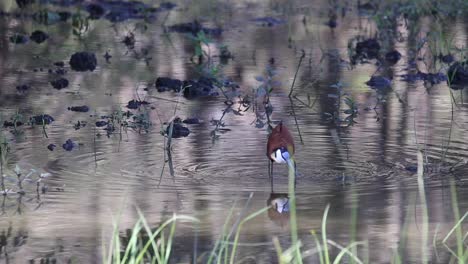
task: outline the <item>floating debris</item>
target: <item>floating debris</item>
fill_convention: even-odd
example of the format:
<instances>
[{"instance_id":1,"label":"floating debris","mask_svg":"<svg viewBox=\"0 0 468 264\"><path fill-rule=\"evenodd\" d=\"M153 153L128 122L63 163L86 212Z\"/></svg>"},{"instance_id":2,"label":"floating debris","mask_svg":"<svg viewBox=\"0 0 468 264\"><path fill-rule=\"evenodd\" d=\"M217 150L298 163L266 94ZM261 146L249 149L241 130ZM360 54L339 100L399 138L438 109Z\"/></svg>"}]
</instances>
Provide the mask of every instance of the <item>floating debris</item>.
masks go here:
<instances>
[{"instance_id":1,"label":"floating debris","mask_svg":"<svg viewBox=\"0 0 468 264\"><path fill-rule=\"evenodd\" d=\"M4 121L3 126L6 127L16 127L21 126L24 124L20 121L14 121L16 122L10 121Z\"/></svg>"},{"instance_id":2,"label":"floating debris","mask_svg":"<svg viewBox=\"0 0 468 264\"><path fill-rule=\"evenodd\" d=\"M182 122L186 124L200 124L200 119L196 118L188 118L182 121Z\"/></svg>"},{"instance_id":3,"label":"floating debris","mask_svg":"<svg viewBox=\"0 0 468 264\"><path fill-rule=\"evenodd\" d=\"M73 148L77 145L70 139L68 139L62 146L64 150L69 151L73 150Z\"/></svg>"},{"instance_id":4,"label":"floating debris","mask_svg":"<svg viewBox=\"0 0 468 264\"><path fill-rule=\"evenodd\" d=\"M16 2L19 8L24 8L29 5L31 5L35 3L35 0L16 0Z\"/></svg>"},{"instance_id":5,"label":"floating debris","mask_svg":"<svg viewBox=\"0 0 468 264\"><path fill-rule=\"evenodd\" d=\"M32 32L29 38L33 41L39 44L47 40L50 37L44 32L39 30L35 30L37 31Z\"/></svg>"},{"instance_id":6,"label":"floating debris","mask_svg":"<svg viewBox=\"0 0 468 264\"><path fill-rule=\"evenodd\" d=\"M76 71L94 71L97 65L97 60L95 54L88 52L77 52L71 56L69 63L72 69Z\"/></svg>"},{"instance_id":7,"label":"floating debris","mask_svg":"<svg viewBox=\"0 0 468 264\"><path fill-rule=\"evenodd\" d=\"M16 86L16 90L21 94L23 94L29 90L30 88L31 90L31 86L26 84L24 84Z\"/></svg>"},{"instance_id":8,"label":"floating debris","mask_svg":"<svg viewBox=\"0 0 468 264\"><path fill-rule=\"evenodd\" d=\"M468 85L468 61L465 61L461 62L456 62L450 66L447 73L448 79L449 84L451 89L458 90L463 89L465 85Z\"/></svg>"},{"instance_id":9,"label":"floating debris","mask_svg":"<svg viewBox=\"0 0 468 264\"><path fill-rule=\"evenodd\" d=\"M60 67L64 67L65 65L66 64L62 61L58 61L54 63L55 66Z\"/></svg>"},{"instance_id":10,"label":"floating debris","mask_svg":"<svg viewBox=\"0 0 468 264\"><path fill-rule=\"evenodd\" d=\"M190 130L186 127L179 123L173 123L172 136L172 138L177 138L186 137L190 134ZM169 136L170 128L172 126L168 125L166 129L166 135Z\"/></svg>"},{"instance_id":11,"label":"floating debris","mask_svg":"<svg viewBox=\"0 0 468 264\"><path fill-rule=\"evenodd\" d=\"M127 34L122 42L126 45L128 49L134 49L136 40L135 41L135 37L133 33L131 32Z\"/></svg>"},{"instance_id":12,"label":"floating debris","mask_svg":"<svg viewBox=\"0 0 468 264\"><path fill-rule=\"evenodd\" d=\"M221 63L226 64L229 59L233 59L234 57L230 51L229 51L228 47L223 45L224 46L221 46L219 50L220 52L219 56Z\"/></svg>"},{"instance_id":13,"label":"floating debris","mask_svg":"<svg viewBox=\"0 0 468 264\"><path fill-rule=\"evenodd\" d=\"M30 118L30 123L34 125L38 125L49 124L53 122L54 120L55 119L51 116L47 114L42 114L40 115L34 116Z\"/></svg>"},{"instance_id":14,"label":"floating debris","mask_svg":"<svg viewBox=\"0 0 468 264\"><path fill-rule=\"evenodd\" d=\"M108 64L109 63L110 63L109 59L113 57L107 52L109 51L106 51L106 52L103 56Z\"/></svg>"},{"instance_id":15,"label":"floating debris","mask_svg":"<svg viewBox=\"0 0 468 264\"><path fill-rule=\"evenodd\" d=\"M179 92L183 86L183 82L181 80L168 78L169 77L158 77L156 80L155 85L158 91L158 92L162 92L172 90L176 92Z\"/></svg>"},{"instance_id":16,"label":"floating debris","mask_svg":"<svg viewBox=\"0 0 468 264\"><path fill-rule=\"evenodd\" d=\"M455 61L455 60L454 56L450 54L444 55L440 54L438 57L440 61L444 63L449 64Z\"/></svg>"},{"instance_id":17,"label":"floating debris","mask_svg":"<svg viewBox=\"0 0 468 264\"><path fill-rule=\"evenodd\" d=\"M418 71L417 73L413 74L409 74L401 75L403 81L409 82L424 81L429 83L432 85L438 84L442 82L447 81L447 77L445 74L441 73L426 73Z\"/></svg>"},{"instance_id":18,"label":"floating debris","mask_svg":"<svg viewBox=\"0 0 468 264\"><path fill-rule=\"evenodd\" d=\"M130 100L127 105L127 108L132 109L138 109L141 105L145 105L149 104L149 103L145 101L135 100Z\"/></svg>"},{"instance_id":19,"label":"floating debris","mask_svg":"<svg viewBox=\"0 0 468 264\"><path fill-rule=\"evenodd\" d=\"M377 88L386 88L391 86L391 80L385 77L381 76L372 76L370 80L366 82L367 85L374 89Z\"/></svg>"},{"instance_id":20,"label":"floating debris","mask_svg":"<svg viewBox=\"0 0 468 264\"><path fill-rule=\"evenodd\" d=\"M170 10L176 7L177 5L173 3L169 2L162 2L161 4L160 2L159 8L163 10Z\"/></svg>"},{"instance_id":21,"label":"floating debris","mask_svg":"<svg viewBox=\"0 0 468 264\"><path fill-rule=\"evenodd\" d=\"M96 121L95 125L97 126L95 127L103 127L108 125L108 122L104 121Z\"/></svg>"},{"instance_id":22,"label":"floating debris","mask_svg":"<svg viewBox=\"0 0 468 264\"><path fill-rule=\"evenodd\" d=\"M154 18L155 13L162 10L160 10L144 3L136 1L130 1L132 2L118 0L116 1L107 1L101 0L96 2L101 5L103 9L107 10L105 18L112 22L121 22L130 19L147 19Z\"/></svg>"},{"instance_id":23,"label":"floating debris","mask_svg":"<svg viewBox=\"0 0 468 264\"><path fill-rule=\"evenodd\" d=\"M97 3L89 3L85 8L85 9L89 14L89 18L92 19L98 19L102 17L105 13L105 10L103 6Z\"/></svg>"},{"instance_id":24,"label":"floating debris","mask_svg":"<svg viewBox=\"0 0 468 264\"><path fill-rule=\"evenodd\" d=\"M16 44L24 44L28 42L29 40L28 36L22 34L16 33L14 35L9 38L10 42Z\"/></svg>"},{"instance_id":25,"label":"floating debris","mask_svg":"<svg viewBox=\"0 0 468 264\"><path fill-rule=\"evenodd\" d=\"M191 80L185 81L183 87L185 88L183 93L185 97L190 99L192 98L212 96L219 96L218 89L215 85L216 80L212 78L202 77L197 80Z\"/></svg>"},{"instance_id":26,"label":"floating debris","mask_svg":"<svg viewBox=\"0 0 468 264\"><path fill-rule=\"evenodd\" d=\"M185 33L189 33L195 36L197 35L197 33L201 31L208 35L215 36L219 36L222 34L223 30L220 28L209 28L203 27L196 19L194 22L182 23L173 25L168 27L168 28L170 32Z\"/></svg>"},{"instance_id":27,"label":"floating debris","mask_svg":"<svg viewBox=\"0 0 468 264\"><path fill-rule=\"evenodd\" d=\"M60 78L58 79L50 82L50 83L53 87L54 88L60 90L65 88L68 87L69 83L70 82L66 79L64 78Z\"/></svg>"},{"instance_id":28,"label":"floating debris","mask_svg":"<svg viewBox=\"0 0 468 264\"><path fill-rule=\"evenodd\" d=\"M79 112L87 112L89 111L89 107L85 105L81 106L73 106L66 108L70 111Z\"/></svg>"},{"instance_id":29,"label":"floating debris","mask_svg":"<svg viewBox=\"0 0 468 264\"><path fill-rule=\"evenodd\" d=\"M361 63L371 59L377 59L379 55L380 47L380 45L376 39L368 39L357 43L355 49L355 54L351 57L351 61L354 65L355 64L359 61Z\"/></svg>"},{"instance_id":30,"label":"floating debris","mask_svg":"<svg viewBox=\"0 0 468 264\"><path fill-rule=\"evenodd\" d=\"M197 80L190 80L182 81L177 79L173 79L166 77L158 77L155 84L158 92L162 92L171 90L175 92L180 92L181 88L184 88L183 94L185 98L191 99L200 97L217 96L219 95L217 84L217 80L213 78L201 77ZM228 84L234 89L235 85Z\"/></svg>"},{"instance_id":31,"label":"floating debris","mask_svg":"<svg viewBox=\"0 0 468 264\"><path fill-rule=\"evenodd\" d=\"M396 50L392 50L394 51L390 51L385 54L385 60L389 63L393 65L397 63L401 58L401 53Z\"/></svg>"},{"instance_id":32,"label":"floating debris","mask_svg":"<svg viewBox=\"0 0 468 264\"><path fill-rule=\"evenodd\" d=\"M41 24L50 25L55 24L59 22L65 22L71 17L71 13L66 11L62 11L58 12L47 10L42 10L33 14L32 16L34 20Z\"/></svg>"},{"instance_id":33,"label":"floating debris","mask_svg":"<svg viewBox=\"0 0 468 264\"><path fill-rule=\"evenodd\" d=\"M257 23L263 26L267 26L270 27L278 25L285 24L286 22L286 20L272 17L262 17L258 18L252 19L252 21Z\"/></svg>"},{"instance_id":34,"label":"floating debris","mask_svg":"<svg viewBox=\"0 0 468 264\"><path fill-rule=\"evenodd\" d=\"M78 130L86 126L87 122L83 121L77 121L77 123L75 123L73 127L74 127L75 130Z\"/></svg>"},{"instance_id":35,"label":"floating debris","mask_svg":"<svg viewBox=\"0 0 468 264\"><path fill-rule=\"evenodd\" d=\"M49 151L55 151L53 150L57 147L56 146L55 144L49 144L47 147L47 149L51 150Z\"/></svg>"},{"instance_id":36,"label":"floating debris","mask_svg":"<svg viewBox=\"0 0 468 264\"><path fill-rule=\"evenodd\" d=\"M358 13L361 15L372 15L376 13L378 9L378 7L377 5L370 2L369 2L362 4L358 4Z\"/></svg>"}]
</instances>

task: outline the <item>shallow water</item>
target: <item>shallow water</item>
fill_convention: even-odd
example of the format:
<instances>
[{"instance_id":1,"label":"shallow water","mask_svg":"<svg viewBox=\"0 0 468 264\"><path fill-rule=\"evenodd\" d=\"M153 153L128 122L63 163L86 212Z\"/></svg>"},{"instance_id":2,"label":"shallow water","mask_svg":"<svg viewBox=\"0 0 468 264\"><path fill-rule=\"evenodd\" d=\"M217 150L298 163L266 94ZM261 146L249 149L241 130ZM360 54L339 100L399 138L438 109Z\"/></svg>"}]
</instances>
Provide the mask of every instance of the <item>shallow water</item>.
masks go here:
<instances>
[{"instance_id":1,"label":"shallow water","mask_svg":"<svg viewBox=\"0 0 468 264\"><path fill-rule=\"evenodd\" d=\"M396 48L403 57L395 66L376 66L374 62L349 67L348 41L359 35L369 38L375 35L376 26L369 17L357 15L356 3L339 3L348 12L338 18L338 28L332 29L325 25L330 4L325 0L314 3L270 1L264 3L227 1L214 5L210 0L195 4L181 1L174 10L158 13L157 18L148 22L132 20L114 24L104 19L89 21L89 27L81 37L73 35L70 21L47 26L39 24L28 17L0 17L1 42L0 57L0 101L3 121L18 111L25 117L45 113L54 117L55 121L47 127L47 139L40 126L23 126L19 135L5 132L12 148L6 173L14 186L12 170L17 163L24 172L34 169L51 174L40 183L48 189L37 197L34 183L25 182L26 195L8 194L3 201L0 229L8 242L3 249L1 259L16 263L49 258L58 262L99 263L102 257L102 240L108 242L114 220L119 218L122 234L139 218L135 208L141 209L150 224L155 227L174 213L194 216L202 221L196 227L186 222L177 227L172 263L188 263L213 248L228 214L232 210L233 222L265 207L272 193L287 193L287 171L285 166L274 165L274 190L270 188L265 150L268 129L255 127L256 113L253 106L241 114L227 113L223 119L225 131L214 141L210 134L215 127L210 121L220 119L227 106L223 96L188 100L172 92L159 93L153 86L157 76L184 79L197 78L199 74L191 60L194 45L187 36L177 33L164 34L163 26L202 18L206 26L221 26L224 30L222 36L213 39L209 52L217 54L216 44L226 44L235 57L222 67L222 74L240 85L239 93L243 98L254 95L252 90L261 84L255 78L263 75L269 66L277 70L276 80L280 82L271 95L274 121L283 120L295 136L298 173L297 197L299 232L305 250L316 247L309 230L320 230L323 213L327 204L331 205L327 225L329 239L343 245L349 245L354 229L357 241L367 241L368 263L389 263L398 247L405 263L420 262L422 210L415 173L417 148L424 150L430 163L426 179L426 192L430 226L429 238L443 239L455 223L449 181L455 180L461 216L468 210L465 167L461 166L453 173L437 173L433 171L442 160L444 168L466 160L468 153L465 137L468 113L464 100L465 92L453 92L457 104L452 112L451 93L445 82L427 89L421 81L410 83L401 81L400 75L408 73L407 67L420 35L432 30L433 21L424 18L418 21L419 35L398 26L403 35L402 40L381 43L383 52ZM243 228L238 258L250 263L277 263L277 258L272 239L277 236L285 249L289 245L289 216L271 210L248 222ZM151 104L131 112L148 114L152 125L148 131L129 130L107 136L104 130L93 125L100 117L121 108L125 110L128 100L143 98ZM176 107L176 115L182 118L195 117L203 121L199 125L187 125L191 132L188 137L172 139L172 161L174 176L170 175L160 127L172 118ZM67 64L72 53L83 50L95 52L99 65L94 72L74 72ZM352 97L359 107L354 126L344 127L328 120L324 114L336 112L344 119L344 97ZM48 32L50 39L43 43L11 44L8 38L16 32L29 33L38 29ZM69 87L61 90L53 89L48 82L55 78L47 72L55 61L64 61ZM364 83L378 70L392 77L392 90L379 94ZM445 27L456 46L466 43L466 21L456 18ZM430 246L429 259L434 263L447 263L450 256L447 251L437 252ZM288 22L272 26L261 25L251 20L265 16L281 18ZM306 55L299 70L294 90L295 99L289 101L288 94L303 49ZM91 110L87 113L68 112L67 107L87 104ZM121 42L132 31L136 39L135 47L130 49ZM0 6L6 12L19 12L14 1L8 1ZM61 146L68 138L80 144L68 153ZM16 85L29 84L32 88L22 95L17 92ZM77 121L86 121L88 125L78 130L72 128ZM319 263L316 254L306 258L306 263ZM432 69L420 59L418 66L426 72ZM356 228L350 227L353 210L357 216ZM236 99L232 109L246 109ZM103 56L107 50L112 56L108 64ZM46 148L51 142L58 146L53 152ZM339 89L329 87L338 83L343 86Z\"/></svg>"}]
</instances>

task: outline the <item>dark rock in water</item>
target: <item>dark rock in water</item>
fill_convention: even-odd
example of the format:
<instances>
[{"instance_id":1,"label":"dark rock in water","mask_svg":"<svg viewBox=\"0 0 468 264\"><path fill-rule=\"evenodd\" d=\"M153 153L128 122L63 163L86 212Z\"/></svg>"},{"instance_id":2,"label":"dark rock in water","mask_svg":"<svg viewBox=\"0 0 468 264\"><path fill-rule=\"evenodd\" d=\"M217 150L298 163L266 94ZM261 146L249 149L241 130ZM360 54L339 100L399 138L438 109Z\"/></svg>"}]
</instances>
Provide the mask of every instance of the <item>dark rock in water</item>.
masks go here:
<instances>
[{"instance_id":1,"label":"dark rock in water","mask_svg":"<svg viewBox=\"0 0 468 264\"><path fill-rule=\"evenodd\" d=\"M95 54L88 52L77 52L71 56L69 63L72 69L76 71L94 71L97 65L97 60Z\"/></svg>"},{"instance_id":2,"label":"dark rock in water","mask_svg":"<svg viewBox=\"0 0 468 264\"><path fill-rule=\"evenodd\" d=\"M352 56L351 61L354 65L359 60L361 61L370 59L374 59L378 58L380 49L380 45L376 39L368 39L357 43L355 49L355 55Z\"/></svg>"},{"instance_id":3,"label":"dark rock in water","mask_svg":"<svg viewBox=\"0 0 468 264\"><path fill-rule=\"evenodd\" d=\"M62 61L58 61L54 63L55 66L60 67L64 67L65 65L66 64Z\"/></svg>"},{"instance_id":4,"label":"dark rock in water","mask_svg":"<svg viewBox=\"0 0 468 264\"><path fill-rule=\"evenodd\" d=\"M11 121L4 121L3 126L6 127L15 127L15 124L16 126L16 127L21 126L24 124L20 121L16 121L16 123Z\"/></svg>"},{"instance_id":5,"label":"dark rock in water","mask_svg":"<svg viewBox=\"0 0 468 264\"><path fill-rule=\"evenodd\" d=\"M186 137L190 134L190 130L179 123L174 123L173 126L172 134L172 138L177 138ZM169 125L166 130L166 134L169 136L170 129L170 125Z\"/></svg>"},{"instance_id":6,"label":"dark rock in water","mask_svg":"<svg viewBox=\"0 0 468 264\"><path fill-rule=\"evenodd\" d=\"M77 145L70 139L68 139L62 146L64 150L69 151L73 150L73 148Z\"/></svg>"},{"instance_id":7,"label":"dark rock in water","mask_svg":"<svg viewBox=\"0 0 468 264\"><path fill-rule=\"evenodd\" d=\"M55 151L53 150L57 147L56 146L55 144L50 144L46 147L51 151Z\"/></svg>"},{"instance_id":8,"label":"dark rock in water","mask_svg":"<svg viewBox=\"0 0 468 264\"><path fill-rule=\"evenodd\" d=\"M206 28L201 25L196 19L194 22L182 23L173 25L168 27L169 31L173 32L182 33L190 33L196 36L198 32L203 31L205 34L213 36L219 36L221 35L223 30L220 28Z\"/></svg>"},{"instance_id":9,"label":"dark rock in water","mask_svg":"<svg viewBox=\"0 0 468 264\"><path fill-rule=\"evenodd\" d=\"M95 123L96 127L102 127L107 126L108 122L104 121L98 121Z\"/></svg>"},{"instance_id":10,"label":"dark rock in water","mask_svg":"<svg viewBox=\"0 0 468 264\"><path fill-rule=\"evenodd\" d=\"M24 93L30 89L31 87L30 85L24 84L22 85L20 85L16 86L16 90L20 93Z\"/></svg>"},{"instance_id":11,"label":"dark rock in water","mask_svg":"<svg viewBox=\"0 0 468 264\"><path fill-rule=\"evenodd\" d=\"M138 109L141 105L145 105L149 104L148 102L144 101L134 100L130 100L127 105L127 108L132 109Z\"/></svg>"},{"instance_id":12,"label":"dark rock in water","mask_svg":"<svg viewBox=\"0 0 468 264\"><path fill-rule=\"evenodd\" d=\"M36 2L34 1L36 0L16 0L16 2L19 8L23 8Z\"/></svg>"},{"instance_id":13,"label":"dark rock in water","mask_svg":"<svg viewBox=\"0 0 468 264\"><path fill-rule=\"evenodd\" d=\"M27 43L29 39L28 36L21 34L15 33L17 34L15 34L9 38L11 43L18 44L23 44Z\"/></svg>"},{"instance_id":14,"label":"dark rock in water","mask_svg":"<svg viewBox=\"0 0 468 264\"><path fill-rule=\"evenodd\" d=\"M284 24L286 23L286 20L282 19L280 19L272 17L259 17L261 18L256 18L251 21L253 21L264 26L268 26L269 27Z\"/></svg>"},{"instance_id":15,"label":"dark rock in water","mask_svg":"<svg viewBox=\"0 0 468 264\"><path fill-rule=\"evenodd\" d=\"M392 50L394 51L390 51L385 54L385 60L391 64L396 64L401 58L401 54L396 50Z\"/></svg>"},{"instance_id":16,"label":"dark rock in water","mask_svg":"<svg viewBox=\"0 0 468 264\"><path fill-rule=\"evenodd\" d=\"M197 118L188 118L184 120L183 119L183 123L188 124L200 124L200 120Z\"/></svg>"},{"instance_id":17,"label":"dark rock in water","mask_svg":"<svg viewBox=\"0 0 468 264\"><path fill-rule=\"evenodd\" d=\"M79 112L87 112L89 111L89 107L85 105L81 106L74 106L68 107L69 112L70 111Z\"/></svg>"},{"instance_id":18,"label":"dark rock in water","mask_svg":"<svg viewBox=\"0 0 468 264\"><path fill-rule=\"evenodd\" d=\"M92 3L88 5L87 5L85 9L90 14L89 17L91 19L98 19L102 17L104 15L105 11L104 7L96 3Z\"/></svg>"},{"instance_id":19,"label":"dark rock in water","mask_svg":"<svg viewBox=\"0 0 468 264\"><path fill-rule=\"evenodd\" d=\"M34 116L30 118L30 123L34 125L38 125L49 124L53 122L54 120L55 119L51 116L47 114L44 114L40 115Z\"/></svg>"},{"instance_id":20,"label":"dark rock in water","mask_svg":"<svg viewBox=\"0 0 468 264\"><path fill-rule=\"evenodd\" d=\"M454 89L455 90L463 89L465 87L464 86L468 85L468 60L466 61L460 62L456 62L450 66L447 73L448 79L448 83L450 84L450 88Z\"/></svg>"},{"instance_id":21,"label":"dark rock in water","mask_svg":"<svg viewBox=\"0 0 468 264\"><path fill-rule=\"evenodd\" d=\"M60 90L64 88L68 87L69 83L70 82L66 79L64 78L60 78L58 79L50 82L50 83L54 88Z\"/></svg>"},{"instance_id":22,"label":"dark rock in water","mask_svg":"<svg viewBox=\"0 0 468 264\"><path fill-rule=\"evenodd\" d=\"M218 96L217 87L213 86L215 85L215 79L203 77L199 78L201 79L195 80L197 81L193 80L184 81L183 87L185 87L184 92L184 97L189 98L203 97L210 96Z\"/></svg>"},{"instance_id":23,"label":"dark rock in water","mask_svg":"<svg viewBox=\"0 0 468 264\"><path fill-rule=\"evenodd\" d=\"M47 34L44 32L39 30L35 30L37 31L32 32L30 36L30 39L35 42L39 44L43 42L49 38L48 34Z\"/></svg>"},{"instance_id":24,"label":"dark rock in water","mask_svg":"<svg viewBox=\"0 0 468 264\"><path fill-rule=\"evenodd\" d=\"M183 84L183 82L179 80L166 77L158 77L156 80L155 85L158 91L161 92L169 90L172 90L178 92L182 88Z\"/></svg>"},{"instance_id":25,"label":"dark rock in water","mask_svg":"<svg viewBox=\"0 0 468 264\"><path fill-rule=\"evenodd\" d=\"M381 76L372 76L370 80L366 82L367 85L374 89L379 88L386 88L391 86L391 80L385 77Z\"/></svg>"}]
</instances>

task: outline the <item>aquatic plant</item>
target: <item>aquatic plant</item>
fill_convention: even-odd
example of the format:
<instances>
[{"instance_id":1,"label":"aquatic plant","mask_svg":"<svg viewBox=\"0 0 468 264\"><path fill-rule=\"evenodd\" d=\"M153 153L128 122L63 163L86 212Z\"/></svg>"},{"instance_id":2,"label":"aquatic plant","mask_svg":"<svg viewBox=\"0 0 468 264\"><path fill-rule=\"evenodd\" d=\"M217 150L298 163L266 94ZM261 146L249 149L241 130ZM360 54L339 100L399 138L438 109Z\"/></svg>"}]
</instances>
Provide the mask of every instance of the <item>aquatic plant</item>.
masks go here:
<instances>
[{"instance_id":1,"label":"aquatic plant","mask_svg":"<svg viewBox=\"0 0 468 264\"><path fill-rule=\"evenodd\" d=\"M1 129L0 134L0 174L2 193L6 194L5 190L4 177L4 169L7 163L8 159L8 155L10 152L10 147L8 142L2 130Z\"/></svg>"},{"instance_id":2,"label":"aquatic plant","mask_svg":"<svg viewBox=\"0 0 468 264\"><path fill-rule=\"evenodd\" d=\"M113 222L113 232L109 245L103 244L103 263L117 263L121 264L132 263L168 263L171 257L172 247L175 243L176 222L187 221L196 225L200 221L190 216L174 215L155 229L151 229L142 213L138 210L138 219L126 238L122 238L119 232L119 220ZM294 179L295 173L292 167L289 171L289 199L291 243L287 249L283 249L278 238L274 237L272 242L277 253L278 263L283 264L291 263L298 264L315 255L317 256L317 263L326 264L352 263L357 264L369 263L368 248L368 241L356 241L354 235L352 235L348 244L343 245L329 238L327 227L330 203L324 209L320 230L310 230L315 246L311 248L305 248L298 236L298 227L296 217ZM452 255L450 263L466 263L468 255L465 243L466 235L463 230L463 224L468 217L468 211L461 216L458 206L454 181L451 181L452 206L454 217L454 225L440 242L437 229L430 245L429 235L429 222L424 182L422 167L420 162L418 171L418 192L422 208L422 217L417 224L421 225L421 254L420 258L422 263L429 263L429 250L432 246L438 259L437 251L443 248ZM236 202L228 212L219 237L214 244L211 250L207 252L198 252L195 247L193 258L197 263L237 263L245 259L237 259L238 248L244 244L239 240L243 225L268 211L269 207L262 208L248 215L244 214L248 208L253 195L251 193L237 219L233 219ZM414 207L408 206L398 248L394 250L390 263L399 264L404 263L403 249L407 242L408 222L412 218L410 210ZM357 212L358 208L356 199L352 208L350 231L356 235ZM422 161L422 155L418 154L418 160ZM451 240L454 236L456 240Z\"/></svg>"},{"instance_id":3,"label":"aquatic plant","mask_svg":"<svg viewBox=\"0 0 468 264\"><path fill-rule=\"evenodd\" d=\"M192 217L174 215L163 223L153 231L142 214L138 209L139 219L135 224L131 231L131 235L128 239L123 251L121 253L122 243L119 233L119 222L115 220L113 224L114 228L111 240L106 253L106 246L103 241L103 264L125 264L154 263L163 264L168 263L172 252L173 240L176 229L176 223L181 221L190 222L197 222L198 220Z\"/></svg>"},{"instance_id":4,"label":"aquatic plant","mask_svg":"<svg viewBox=\"0 0 468 264\"><path fill-rule=\"evenodd\" d=\"M82 13L78 11L78 12L72 15L72 23L71 21L72 29L72 33L76 36L81 37L86 34L89 30L90 26L89 19L88 17L83 15Z\"/></svg>"},{"instance_id":5,"label":"aquatic plant","mask_svg":"<svg viewBox=\"0 0 468 264\"><path fill-rule=\"evenodd\" d=\"M334 124L339 127L347 127L352 126L356 123L355 119L358 115L358 106L354 99L346 93L343 89L343 84L339 82L338 83L331 85L330 88L336 89L336 92L327 95L331 98L336 98L335 109L337 109L333 112L324 112L323 114L326 121ZM341 109L342 102L349 108L346 109ZM342 114L345 114L344 118L343 119Z\"/></svg>"},{"instance_id":6,"label":"aquatic plant","mask_svg":"<svg viewBox=\"0 0 468 264\"><path fill-rule=\"evenodd\" d=\"M212 41L205 33L203 30L201 30L197 32L195 36L191 35L192 34L186 35L192 40L194 47L194 53L193 57L195 57L198 59L198 63L201 64L204 60L206 57L209 61L211 56L209 44L213 42ZM204 49L205 47L208 51L207 53Z\"/></svg>"}]
</instances>

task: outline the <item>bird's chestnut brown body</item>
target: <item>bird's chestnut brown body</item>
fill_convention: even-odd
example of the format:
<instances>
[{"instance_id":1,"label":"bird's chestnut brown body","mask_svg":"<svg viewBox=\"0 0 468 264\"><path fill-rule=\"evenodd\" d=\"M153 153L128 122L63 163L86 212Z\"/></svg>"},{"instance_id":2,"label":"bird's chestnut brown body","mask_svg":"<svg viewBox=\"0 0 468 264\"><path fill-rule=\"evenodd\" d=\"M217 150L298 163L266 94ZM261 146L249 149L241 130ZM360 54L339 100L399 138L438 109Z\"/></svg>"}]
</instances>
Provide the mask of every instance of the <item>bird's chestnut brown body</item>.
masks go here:
<instances>
[{"instance_id":1,"label":"bird's chestnut brown body","mask_svg":"<svg viewBox=\"0 0 468 264\"><path fill-rule=\"evenodd\" d=\"M295 150L293 137L287 128L283 123L279 123L272 131L268 138L267 145L267 152L266 154L271 161L275 161L272 157L272 155L277 149L284 148L289 152L291 156L293 156Z\"/></svg>"}]
</instances>

